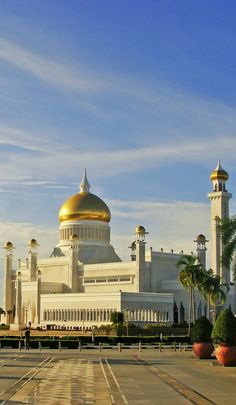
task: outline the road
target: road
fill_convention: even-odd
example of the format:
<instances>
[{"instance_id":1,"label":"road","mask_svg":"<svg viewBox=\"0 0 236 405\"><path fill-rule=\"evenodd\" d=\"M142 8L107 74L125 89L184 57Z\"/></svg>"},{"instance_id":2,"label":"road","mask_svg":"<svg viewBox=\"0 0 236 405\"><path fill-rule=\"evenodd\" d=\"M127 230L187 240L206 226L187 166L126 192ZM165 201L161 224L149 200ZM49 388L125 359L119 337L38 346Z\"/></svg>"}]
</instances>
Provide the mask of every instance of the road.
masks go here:
<instances>
[{"instance_id":1,"label":"road","mask_svg":"<svg viewBox=\"0 0 236 405\"><path fill-rule=\"evenodd\" d=\"M72 404L127 405L145 405L162 404L166 405L189 404L222 404L232 405L236 403L236 368L232 367L228 368L219 366L215 360L196 360L191 352L177 352L150 350L144 350L140 353L132 349L119 351L115 349L109 350L66 350L43 350L18 351L11 349L0 350L0 405L11 404L34 404L63 405Z\"/></svg>"}]
</instances>

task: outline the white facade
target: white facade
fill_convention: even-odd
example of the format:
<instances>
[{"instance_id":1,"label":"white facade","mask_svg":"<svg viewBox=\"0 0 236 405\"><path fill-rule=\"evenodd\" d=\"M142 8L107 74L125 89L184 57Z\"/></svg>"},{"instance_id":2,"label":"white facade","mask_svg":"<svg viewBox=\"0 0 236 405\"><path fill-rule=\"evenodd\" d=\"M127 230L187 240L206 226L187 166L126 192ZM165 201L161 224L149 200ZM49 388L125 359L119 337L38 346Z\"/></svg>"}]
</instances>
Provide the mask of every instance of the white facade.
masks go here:
<instances>
[{"instance_id":1,"label":"white facade","mask_svg":"<svg viewBox=\"0 0 236 405\"><path fill-rule=\"evenodd\" d=\"M110 242L109 209L103 201L89 192L90 187L85 173L80 192L66 201L60 211L59 243L53 250L51 257L44 259L38 258L38 245L36 240L29 241L28 257L25 262L20 261L18 270L12 268L14 247L10 241L5 246L4 309L9 312L6 321L15 329L30 324L35 327L76 328L82 329L109 323L112 311L122 311L128 321L144 324L148 322L181 323L188 320L188 294L179 284L176 264L181 254L152 251L152 248L146 250L145 229L140 225L136 230L136 238L131 247L131 261L122 263ZM223 218L228 215L228 202L230 195L223 186L222 191L215 190L209 194L212 206L212 222L216 215ZM214 270L218 275L219 261L219 253L217 247L220 243L216 236L215 229L212 225L213 260ZM202 234L196 239L198 259L204 264L206 255L205 238ZM206 314L206 307L197 294L196 299L197 317ZM231 287L230 302L234 306L234 291Z\"/></svg>"}]
</instances>

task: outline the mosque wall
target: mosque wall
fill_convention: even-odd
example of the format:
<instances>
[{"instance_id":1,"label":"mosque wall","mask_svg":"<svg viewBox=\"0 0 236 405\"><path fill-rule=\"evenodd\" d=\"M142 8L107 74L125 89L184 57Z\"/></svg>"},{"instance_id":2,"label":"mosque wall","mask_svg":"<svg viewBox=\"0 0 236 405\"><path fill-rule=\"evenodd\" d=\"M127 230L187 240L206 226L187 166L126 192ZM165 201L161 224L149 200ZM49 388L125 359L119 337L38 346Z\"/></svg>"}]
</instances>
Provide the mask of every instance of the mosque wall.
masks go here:
<instances>
[{"instance_id":1,"label":"mosque wall","mask_svg":"<svg viewBox=\"0 0 236 405\"><path fill-rule=\"evenodd\" d=\"M69 258L61 257L54 259L51 258L47 260L38 262L38 268L41 272L41 276L42 282L51 282L53 283L58 281L56 280L60 280L60 282L68 285L69 283L69 275L70 263Z\"/></svg>"},{"instance_id":2,"label":"mosque wall","mask_svg":"<svg viewBox=\"0 0 236 405\"><path fill-rule=\"evenodd\" d=\"M115 311L123 311L125 320L139 322L150 322L154 321L165 322L172 322L173 318L172 314L173 310L173 294L129 293L122 292L116 293L111 292L102 294L98 293L84 294L49 294L41 296L41 313L40 317L42 326L53 325L57 327L61 326L68 327L84 327L99 326L110 321L111 313Z\"/></svg>"}]
</instances>

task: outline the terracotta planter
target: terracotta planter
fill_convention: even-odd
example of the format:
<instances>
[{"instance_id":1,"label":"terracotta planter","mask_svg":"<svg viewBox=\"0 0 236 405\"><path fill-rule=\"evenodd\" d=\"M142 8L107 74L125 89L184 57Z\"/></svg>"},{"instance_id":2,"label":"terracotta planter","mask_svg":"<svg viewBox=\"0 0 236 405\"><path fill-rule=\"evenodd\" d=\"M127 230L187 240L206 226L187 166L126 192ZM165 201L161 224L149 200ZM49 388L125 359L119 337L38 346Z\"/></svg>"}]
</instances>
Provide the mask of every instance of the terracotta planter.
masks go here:
<instances>
[{"instance_id":1,"label":"terracotta planter","mask_svg":"<svg viewBox=\"0 0 236 405\"><path fill-rule=\"evenodd\" d=\"M215 352L216 357L219 363L225 366L236 366L236 345L232 346L218 346Z\"/></svg>"},{"instance_id":2,"label":"terracotta planter","mask_svg":"<svg viewBox=\"0 0 236 405\"><path fill-rule=\"evenodd\" d=\"M214 349L214 347L213 343L209 342L195 342L193 345L193 350L196 356L201 359L209 359Z\"/></svg>"}]
</instances>

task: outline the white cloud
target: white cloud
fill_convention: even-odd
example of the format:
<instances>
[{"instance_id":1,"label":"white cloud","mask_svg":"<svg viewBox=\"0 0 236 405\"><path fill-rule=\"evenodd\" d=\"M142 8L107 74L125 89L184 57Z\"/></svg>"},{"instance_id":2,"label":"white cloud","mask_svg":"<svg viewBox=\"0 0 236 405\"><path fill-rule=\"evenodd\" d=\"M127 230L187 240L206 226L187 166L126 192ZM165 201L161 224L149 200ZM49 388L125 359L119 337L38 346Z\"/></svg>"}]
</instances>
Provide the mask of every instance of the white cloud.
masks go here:
<instances>
[{"instance_id":1,"label":"white cloud","mask_svg":"<svg viewBox=\"0 0 236 405\"><path fill-rule=\"evenodd\" d=\"M182 250L186 253L196 250L196 243L193 242L199 233L204 233L208 240L210 237L210 204L195 203L180 201L165 201L161 202L151 201L136 201L110 200L107 201L112 213L112 222L113 226L112 239L122 257L128 258L130 253L128 247L134 239L134 230L137 225L142 224L149 233L146 238L147 246L152 246L154 250L160 251L161 248L168 252L172 249L178 253ZM210 262L210 243L208 249L208 266Z\"/></svg>"},{"instance_id":2,"label":"white cloud","mask_svg":"<svg viewBox=\"0 0 236 405\"><path fill-rule=\"evenodd\" d=\"M59 145L55 148L45 147L44 153L39 154L36 159L33 153L27 153L27 159L23 153L10 151L5 154L6 159L2 162L0 177L3 182L20 181L31 186L35 183L36 187L39 183L48 187L52 182L52 186L63 177L68 178L70 182L75 180L73 174L76 174L76 181L78 172L82 172L85 167L89 167L89 171L101 177L108 177L122 173L137 172L146 169L154 168L168 165L168 162L180 162L184 161L189 163L196 162L205 164L211 160L215 163L218 157L225 161L234 161L234 151L236 148L236 138L226 137L215 140L213 147L211 138L206 138L200 141L193 139L187 139L180 142L173 142L169 145L153 145L152 147L101 151L94 151L81 153L78 161L78 152L68 146L63 149L63 145ZM22 140L15 144L27 145L28 134L25 141L21 131ZM13 135L9 141L14 145L15 140ZM1 138L1 128L0 130L0 140Z\"/></svg>"},{"instance_id":3,"label":"white cloud","mask_svg":"<svg viewBox=\"0 0 236 405\"><path fill-rule=\"evenodd\" d=\"M45 57L39 56L33 52L27 50L3 38L0 38L0 59L28 72L47 83L61 88L65 88L74 92L76 91L84 93L90 92L105 91L113 88L112 84L107 81L103 81L102 79L91 74L85 74L79 66L74 70L71 66L58 63Z\"/></svg>"},{"instance_id":4,"label":"white cloud","mask_svg":"<svg viewBox=\"0 0 236 405\"><path fill-rule=\"evenodd\" d=\"M29 240L33 238L37 239L40 245L39 252L44 256L49 256L53 248L57 242L57 229L53 229L47 226L42 226L37 224L29 223L2 221L0 223L0 240L4 243L10 240L16 248L15 255L16 258L25 258L27 254L27 244Z\"/></svg>"}]
</instances>

